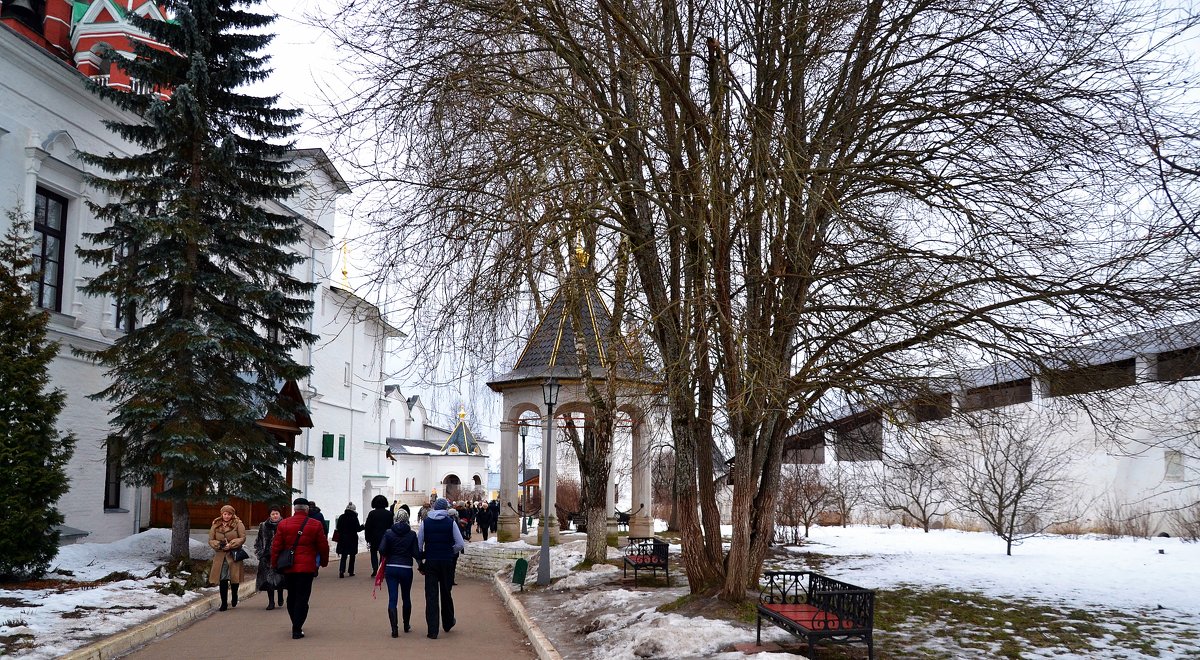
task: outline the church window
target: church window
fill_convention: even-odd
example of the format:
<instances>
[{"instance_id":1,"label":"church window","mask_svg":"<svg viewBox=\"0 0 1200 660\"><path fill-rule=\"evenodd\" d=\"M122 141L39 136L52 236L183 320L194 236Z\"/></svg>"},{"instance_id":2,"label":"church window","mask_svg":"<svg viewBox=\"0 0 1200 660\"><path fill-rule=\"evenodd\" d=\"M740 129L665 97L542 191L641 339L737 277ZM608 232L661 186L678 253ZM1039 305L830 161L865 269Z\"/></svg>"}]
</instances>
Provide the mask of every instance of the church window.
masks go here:
<instances>
[{"instance_id":1,"label":"church window","mask_svg":"<svg viewBox=\"0 0 1200 660\"><path fill-rule=\"evenodd\" d=\"M1164 478L1167 481L1182 481L1184 478L1185 467L1184 456L1181 451L1171 450L1167 450L1164 454L1165 469Z\"/></svg>"},{"instance_id":2,"label":"church window","mask_svg":"<svg viewBox=\"0 0 1200 660\"><path fill-rule=\"evenodd\" d=\"M332 458L334 449L334 435L330 433L326 433L322 435L322 443L321 458Z\"/></svg>"},{"instance_id":3,"label":"church window","mask_svg":"<svg viewBox=\"0 0 1200 660\"><path fill-rule=\"evenodd\" d=\"M121 466L120 448L117 443L110 441L106 443L106 464L104 498L103 505L105 509L119 509L121 505L121 493L122 487L121 480L122 464Z\"/></svg>"},{"instance_id":4,"label":"church window","mask_svg":"<svg viewBox=\"0 0 1200 660\"><path fill-rule=\"evenodd\" d=\"M34 304L38 307L55 311L62 311L62 290L65 250L65 234L67 214L67 199L39 187L36 191L34 215L34 229L35 241L33 270L37 277L33 285Z\"/></svg>"}]
</instances>

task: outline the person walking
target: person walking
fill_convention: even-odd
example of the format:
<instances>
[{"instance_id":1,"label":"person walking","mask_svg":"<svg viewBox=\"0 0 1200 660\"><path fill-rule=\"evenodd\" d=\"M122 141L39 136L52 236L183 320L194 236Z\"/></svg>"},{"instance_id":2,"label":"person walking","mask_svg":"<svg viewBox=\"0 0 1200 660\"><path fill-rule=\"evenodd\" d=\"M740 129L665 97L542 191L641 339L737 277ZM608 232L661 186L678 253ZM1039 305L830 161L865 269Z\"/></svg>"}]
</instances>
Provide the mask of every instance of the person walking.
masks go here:
<instances>
[{"instance_id":1,"label":"person walking","mask_svg":"<svg viewBox=\"0 0 1200 660\"><path fill-rule=\"evenodd\" d=\"M452 590L454 561L465 545L457 526L449 514L450 504L445 498L438 498L420 526L418 532L418 545L423 561L423 570L425 577L426 617L428 629L427 637L437 639L439 630L439 620L444 631L449 632L455 624Z\"/></svg>"},{"instance_id":2,"label":"person walking","mask_svg":"<svg viewBox=\"0 0 1200 660\"><path fill-rule=\"evenodd\" d=\"M258 591L265 591L268 596L268 603L267 610L274 610L276 606L276 595L281 608L284 604L283 588L284 584L283 575L276 571L272 566L270 559L271 546L279 524L282 519L282 512L280 506L272 506L269 511L269 518L260 524L254 547L258 563L256 579L256 587Z\"/></svg>"},{"instance_id":3,"label":"person walking","mask_svg":"<svg viewBox=\"0 0 1200 660\"><path fill-rule=\"evenodd\" d=\"M484 541L488 541L491 524L491 514L490 507L483 505L477 510L475 519Z\"/></svg>"},{"instance_id":4,"label":"person walking","mask_svg":"<svg viewBox=\"0 0 1200 660\"><path fill-rule=\"evenodd\" d=\"M323 515L320 508L313 501L309 501L309 514L312 519L321 523L324 534L328 535L330 531L330 524Z\"/></svg>"},{"instance_id":5,"label":"person walking","mask_svg":"<svg viewBox=\"0 0 1200 660\"><path fill-rule=\"evenodd\" d=\"M411 596L411 588L413 581L413 560L420 562L422 557L418 545L418 536L410 528L407 510L399 510L394 523L384 534L380 546L389 596L388 605L388 614L393 638L398 637L397 604L398 589L402 597L404 633L411 632L410 619L412 609Z\"/></svg>"},{"instance_id":6,"label":"person walking","mask_svg":"<svg viewBox=\"0 0 1200 660\"><path fill-rule=\"evenodd\" d=\"M218 584L221 600L219 611L226 611L230 605L229 592L232 583L232 608L238 605L238 591L243 575L243 562L234 558L233 552L244 545L246 538L246 527L237 515L233 506L226 505L221 508L219 516L212 521L209 534L209 545L214 549L214 556L208 580L209 584Z\"/></svg>"},{"instance_id":7,"label":"person walking","mask_svg":"<svg viewBox=\"0 0 1200 660\"><path fill-rule=\"evenodd\" d=\"M364 525L365 539L370 551L373 577L378 571L379 563L379 547L385 533L393 525L394 515L388 508L386 496L376 495L371 502L372 510L367 514ZM407 512L404 513L407 519Z\"/></svg>"},{"instance_id":8,"label":"person walking","mask_svg":"<svg viewBox=\"0 0 1200 660\"><path fill-rule=\"evenodd\" d=\"M335 532L337 539L336 552L340 555L339 566L339 578L344 578L347 573L347 559L349 566L348 574L353 578L356 557L359 543L358 533L363 530L364 526L360 524L355 505L351 502L347 506L343 514L337 518Z\"/></svg>"},{"instance_id":9,"label":"person walking","mask_svg":"<svg viewBox=\"0 0 1200 660\"><path fill-rule=\"evenodd\" d=\"M292 625L292 639L304 638L303 625L307 618L313 581L319 566L328 566L329 550L328 540L320 523L309 516L308 500L297 498L293 503L294 514L280 522L271 546L271 566L283 573L288 594L287 607ZM280 554L287 549L293 551L293 565L281 569L278 565Z\"/></svg>"},{"instance_id":10,"label":"person walking","mask_svg":"<svg viewBox=\"0 0 1200 660\"><path fill-rule=\"evenodd\" d=\"M418 524L423 522L429 510L429 500L427 499L422 502L422 503L418 510L417 516Z\"/></svg>"}]
</instances>

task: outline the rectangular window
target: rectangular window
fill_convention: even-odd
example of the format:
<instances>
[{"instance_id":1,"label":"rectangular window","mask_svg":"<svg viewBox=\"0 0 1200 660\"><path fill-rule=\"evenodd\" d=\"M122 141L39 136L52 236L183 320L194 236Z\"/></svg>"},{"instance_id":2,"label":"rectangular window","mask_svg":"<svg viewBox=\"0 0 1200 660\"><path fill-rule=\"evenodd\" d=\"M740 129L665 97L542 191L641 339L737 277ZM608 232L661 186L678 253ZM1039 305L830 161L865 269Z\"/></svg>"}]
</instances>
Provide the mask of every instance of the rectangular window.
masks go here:
<instances>
[{"instance_id":1,"label":"rectangular window","mask_svg":"<svg viewBox=\"0 0 1200 660\"><path fill-rule=\"evenodd\" d=\"M1185 476L1185 460L1182 451L1168 450L1164 452L1164 461L1165 465L1164 478L1167 481L1182 481Z\"/></svg>"},{"instance_id":2,"label":"rectangular window","mask_svg":"<svg viewBox=\"0 0 1200 660\"><path fill-rule=\"evenodd\" d=\"M1196 376L1200 376L1200 346L1197 346L1158 354L1157 363L1157 379L1161 381L1174 381Z\"/></svg>"},{"instance_id":3,"label":"rectangular window","mask_svg":"<svg viewBox=\"0 0 1200 660\"><path fill-rule=\"evenodd\" d=\"M34 237L33 272L37 275L33 285L33 297L35 305L40 308L58 311L62 310L62 287L64 266L67 201L64 197L57 195L39 187L36 191L34 215Z\"/></svg>"},{"instance_id":4,"label":"rectangular window","mask_svg":"<svg viewBox=\"0 0 1200 660\"><path fill-rule=\"evenodd\" d=\"M345 455L346 439L344 435L340 435L338 439L338 461L345 461Z\"/></svg>"},{"instance_id":5,"label":"rectangular window","mask_svg":"<svg viewBox=\"0 0 1200 660\"><path fill-rule=\"evenodd\" d=\"M111 440L106 443L106 472L103 505L105 509L121 509L121 474L122 470L120 454L121 450L118 443Z\"/></svg>"},{"instance_id":6,"label":"rectangular window","mask_svg":"<svg viewBox=\"0 0 1200 660\"><path fill-rule=\"evenodd\" d=\"M966 391L963 402L963 411L970 411L990 409L1032 401L1032 383L1030 378L970 389Z\"/></svg>"},{"instance_id":7,"label":"rectangular window","mask_svg":"<svg viewBox=\"0 0 1200 660\"><path fill-rule=\"evenodd\" d=\"M825 440L824 433L820 431L809 431L785 440L784 455L784 464L825 464Z\"/></svg>"},{"instance_id":8,"label":"rectangular window","mask_svg":"<svg viewBox=\"0 0 1200 660\"><path fill-rule=\"evenodd\" d=\"M835 456L837 461L877 461L882 460L883 449L882 428L882 422L879 416L874 416L853 427L847 428L840 428L836 430Z\"/></svg>"},{"instance_id":9,"label":"rectangular window","mask_svg":"<svg viewBox=\"0 0 1200 660\"><path fill-rule=\"evenodd\" d=\"M1048 395L1052 397L1067 396L1131 386L1136 383L1135 359L1130 358L1123 361L1083 366L1072 369L1052 371L1045 375L1048 386Z\"/></svg>"},{"instance_id":10,"label":"rectangular window","mask_svg":"<svg viewBox=\"0 0 1200 660\"><path fill-rule=\"evenodd\" d=\"M322 445L321 458L332 458L334 451L334 435L327 433L322 435Z\"/></svg>"},{"instance_id":11,"label":"rectangular window","mask_svg":"<svg viewBox=\"0 0 1200 660\"><path fill-rule=\"evenodd\" d=\"M932 394L909 402L909 410L915 421L919 423L939 420L950 416L952 409L951 393L942 393L940 394Z\"/></svg>"}]
</instances>

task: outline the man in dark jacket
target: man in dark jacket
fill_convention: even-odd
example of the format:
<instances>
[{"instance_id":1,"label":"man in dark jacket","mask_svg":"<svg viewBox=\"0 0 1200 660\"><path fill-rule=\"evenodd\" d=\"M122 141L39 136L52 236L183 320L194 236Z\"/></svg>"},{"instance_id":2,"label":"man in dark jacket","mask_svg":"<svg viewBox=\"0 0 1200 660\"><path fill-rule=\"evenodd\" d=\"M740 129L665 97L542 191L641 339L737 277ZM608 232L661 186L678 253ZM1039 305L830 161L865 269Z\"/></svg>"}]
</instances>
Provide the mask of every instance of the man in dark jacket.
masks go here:
<instances>
[{"instance_id":1,"label":"man in dark jacket","mask_svg":"<svg viewBox=\"0 0 1200 660\"><path fill-rule=\"evenodd\" d=\"M271 565L284 575L285 584L288 592L287 607L292 624L292 639L304 638L303 625L307 618L313 580L319 566L327 566L330 548L323 527L315 520L310 518L308 501L298 497L293 503L294 515L279 522L271 549ZM294 561L291 567L277 569L280 553L286 550L294 550Z\"/></svg>"},{"instance_id":2,"label":"man in dark jacket","mask_svg":"<svg viewBox=\"0 0 1200 660\"><path fill-rule=\"evenodd\" d=\"M365 539L369 547L372 566L372 577L377 573L379 562L379 547L384 534L393 524L394 519L393 514L387 507L387 499L382 495L376 495L371 502L372 509L368 514L364 523L364 531Z\"/></svg>"},{"instance_id":3,"label":"man in dark jacket","mask_svg":"<svg viewBox=\"0 0 1200 660\"><path fill-rule=\"evenodd\" d=\"M418 544L424 559L423 571L425 575L426 615L428 630L427 637L434 639L438 638L439 618L443 629L448 633L455 624L452 594L454 560L465 547L460 531L448 512L450 507L449 502L444 498L438 498L420 526L418 533Z\"/></svg>"}]
</instances>

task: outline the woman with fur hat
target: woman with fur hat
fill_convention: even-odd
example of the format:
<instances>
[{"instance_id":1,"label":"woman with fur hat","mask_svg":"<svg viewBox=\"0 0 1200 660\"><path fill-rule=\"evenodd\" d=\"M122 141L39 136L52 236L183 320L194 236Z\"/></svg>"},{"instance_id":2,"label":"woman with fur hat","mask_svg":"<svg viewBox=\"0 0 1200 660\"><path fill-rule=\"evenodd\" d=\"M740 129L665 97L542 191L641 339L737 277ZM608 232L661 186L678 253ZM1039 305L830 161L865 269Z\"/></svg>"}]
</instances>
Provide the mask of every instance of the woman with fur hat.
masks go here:
<instances>
[{"instance_id":1,"label":"woman with fur hat","mask_svg":"<svg viewBox=\"0 0 1200 660\"><path fill-rule=\"evenodd\" d=\"M349 563L349 575L353 577L356 556L358 552L358 534L364 527L360 524L355 505L351 502L347 506L343 514L337 518L335 530L338 538L335 551L340 555L339 568L339 578L345 578L347 571L347 559Z\"/></svg>"},{"instance_id":2,"label":"woman with fur hat","mask_svg":"<svg viewBox=\"0 0 1200 660\"><path fill-rule=\"evenodd\" d=\"M232 582L232 606L236 608L238 601L238 590L243 574L243 562L234 560L232 553L243 545L246 539L245 525L236 514L234 507L226 505L221 508L219 516L213 520L209 534L209 544L214 550L213 564L209 574L209 584L219 584L221 603L219 611L226 611L229 605L228 601L230 588Z\"/></svg>"},{"instance_id":3,"label":"woman with fur hat","mask_svg":"<svg viewBox=\"0 0 1200 660\"><path fill-rule=\"evenodd\" d=\"M258 562L258 566L256 578L256 588L267 593L269 601L266 610L275 610L277 594L279 606L284 606L284 598L283 594L284 582L283 576L272 568L270 561L270 549L279 523L282 518L282 509L278 506L271 506L267 520L260 524L254 547Z\"/></svg>"},{"instance_id":4,"label":"woman with fur hat","mask_svg":"<svg viewBox=\"0 0 1200 660\"><path fill-rule=\"evenodd\" d=\"M412 607L410 595L413 578L413 560L421 561L422 557L418 548L417 535L411 530L407 511L402 509L397 512L395 521L391 528L384 533L379 550L382 557L384 576L387 582L389 595L388 610L392 637L398 637L397 606L397 589L399 586L402 597L404 632L411 632L410 619Z\"/></svg>"}]
</instances>

